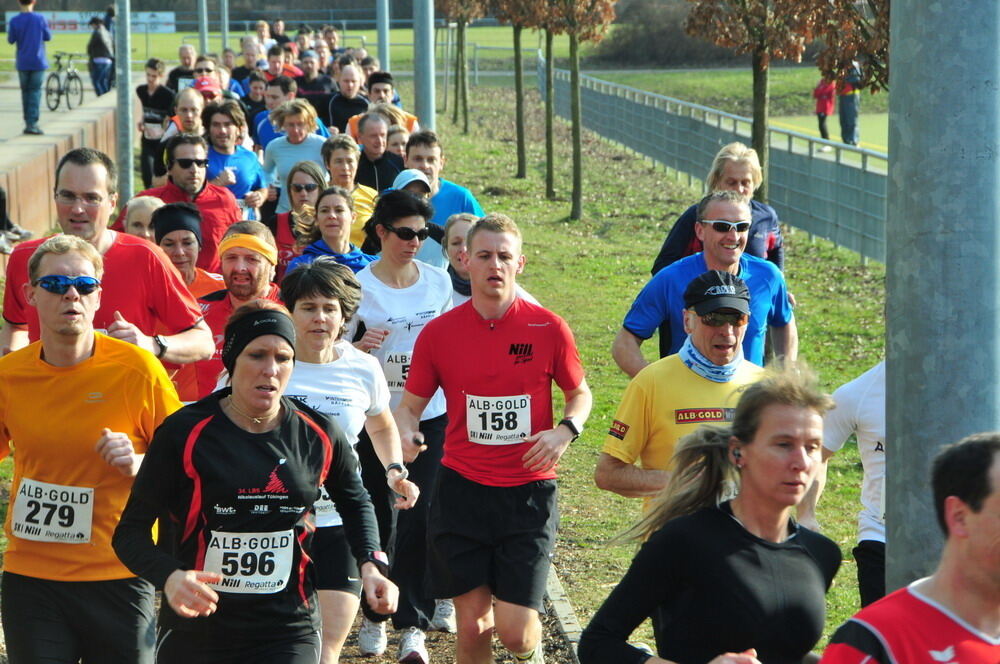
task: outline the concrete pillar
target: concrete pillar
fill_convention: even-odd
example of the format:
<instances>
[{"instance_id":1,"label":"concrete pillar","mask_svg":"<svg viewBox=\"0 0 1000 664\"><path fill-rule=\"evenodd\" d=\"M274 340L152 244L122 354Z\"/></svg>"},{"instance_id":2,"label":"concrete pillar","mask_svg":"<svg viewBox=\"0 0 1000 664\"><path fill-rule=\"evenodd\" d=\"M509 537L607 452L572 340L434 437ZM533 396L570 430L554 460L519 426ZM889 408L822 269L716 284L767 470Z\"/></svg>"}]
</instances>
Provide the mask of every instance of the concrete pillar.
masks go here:
<instances>
[{"instance_id":1,"label":"concrete pillar","mask_svg":"<svg viewBox=\"0 0 1000 664\"><path fill-rule=\"evenodd\" d=\"M413 0L413 30L415 81L415 112L423 129L435 130L436 125L435 118L436 108L435 85L436 80L434 42L434 7L433 0Z\"/></svg>"},{"instance_id":2,"label":"concrete pillar","mask_svg":"<svg viewBox=\"0 0 1000 664\"><path fill-rule=\"evenodd\" d=\"M199 54L203 54L209 52L208 39L208 34L209 28L208 15L207 0L198 0L199 39Z\"/></svg>"},{"instance_id":3,"label":"concrete pillar","mask_svg":"<svg viewBox=\"0 0 1000 664\"><path fill-rule=\"evenodd\" d=\"M134 93L132 89L131 68L131 19L130 0L116 0L115 59L116 74L117 114L116 122L117 154L112 155L119 166L118 186L119 196L122 203L131 198L134 192L134 175L132 166L134 162L134 151L136 131L133 116Z\"/></svg>"},{"instance_id":4,"label":"concrete pillar","mask_svg":"<svg viewBox=\"0 0 1000 664\"><path fill-rule=\"evenodd\" d=\"M392 71L391 67L390 52L390 9L389 0L377 0L376 7L377 38L378 42L378 56L381 66L384 71Z\"/></svg>"},{"instance_id":5,"label":"concrete pillar","mask_svg":"<svg viewBox=\"0 0 1000 664\"><path fill-rule=\"evenodd\" d=\"M934 570L942 540L934 515L929 480L929 461L940 447L975 432L1000 429L1000 344L997 337L1000 320L1000 146L998 119L1000 104L1000 3L977 0L955 0L945 3L920 0L895 0L892 5L887 238L887 590L894 590Z\"/></svg>"}]
</instances>

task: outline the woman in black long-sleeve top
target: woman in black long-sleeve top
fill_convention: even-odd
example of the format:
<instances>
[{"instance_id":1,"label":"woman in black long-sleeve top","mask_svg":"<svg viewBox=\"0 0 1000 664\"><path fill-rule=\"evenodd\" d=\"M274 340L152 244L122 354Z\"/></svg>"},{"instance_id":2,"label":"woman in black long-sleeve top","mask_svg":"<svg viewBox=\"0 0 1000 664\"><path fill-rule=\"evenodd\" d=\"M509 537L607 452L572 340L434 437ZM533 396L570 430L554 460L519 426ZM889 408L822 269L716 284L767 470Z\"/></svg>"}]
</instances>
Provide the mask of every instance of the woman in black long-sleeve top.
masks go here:
<instances>
[{"instance_id":1,"label":"woman in black long-sleeve top","mask_svg":"<svg viewBox=\"0 0 1000 664\"><path fill-rule=\"evenodd\" d=\"M398 592L385 576L387 559L379 550L373 509L359 476L357 458L340 427L320 413L282 394L291 374L295 339L294 325L282 306L259 300L237 309L227 324L222 356L232 385L176 412L157 428L112 541L118 557L131 570L165 591L158 628L157 663L185 664L218 663L317 664L320 621L309 552L314 525L313 507L324 485L341 514L368 601L377 612L392 613ZM151 527L157 518L162 526L159 547L152 542Z\"/></svg>"},{"instance_id":2,"label":"woman in black long-sleeve top","mask_svg":"<svg viewBox=\"0 0 1000 664\"><path fill-rule=\"evenodd\" d=\"M579 650L581 664L607 663L674 662L681 664L800 664L821 637L825 612L825 594L840 564L840 550L830 539L795 524L790 514L811 486L821 463L822 416L832 403L800 369L772 373L743 392L731 427L704 427L681 441L676 452L674 476L663 500L630 532L646 540L624 577L584 631ZM645 618L653 617L658 658L627 644L628 636ZM717 505L721 496L734 485L740 487L737 497Z\"/></svg>"}]
</instances>

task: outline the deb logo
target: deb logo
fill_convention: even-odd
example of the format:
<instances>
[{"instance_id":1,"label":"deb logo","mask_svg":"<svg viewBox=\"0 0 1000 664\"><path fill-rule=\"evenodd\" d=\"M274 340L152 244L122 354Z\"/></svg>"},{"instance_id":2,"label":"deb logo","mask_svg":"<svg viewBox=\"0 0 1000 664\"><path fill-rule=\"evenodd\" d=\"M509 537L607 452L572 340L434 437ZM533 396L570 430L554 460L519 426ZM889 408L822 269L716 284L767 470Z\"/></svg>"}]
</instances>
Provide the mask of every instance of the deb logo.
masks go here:
<instances>
[{"instance_id":1,"label":"deb logo","mask_svg":"<svg viewBox=\"0 0 1000 664\"><path fill-rule=\"evenodd\" d=\"M734 408L695 408L691 409L681 409L675 410L675 424L683 424L713 422L727 422L732 421L735 410Z\"/></svg>"},{"instance_id":2,"label":"deb logo","mask_svg":"<svg viewBox=\"0 0 1000 664\"><path fill-rule=\"evenodd\" d=\"M253 506L251 510L251 514L258 515L265 515L270 513L270 506L266 504L258 504Z\"/></svg>"},{"instance_id":3,"label":"deb logo","mask_svg":"<svg viewBox=\"0 0 1000 664\"><path fill-rule=\"evenodd\" d=\"M614 420L610 428L608 434L623 441L629 429L628 425L618 420Z\"/></svg>"}]
</instances>

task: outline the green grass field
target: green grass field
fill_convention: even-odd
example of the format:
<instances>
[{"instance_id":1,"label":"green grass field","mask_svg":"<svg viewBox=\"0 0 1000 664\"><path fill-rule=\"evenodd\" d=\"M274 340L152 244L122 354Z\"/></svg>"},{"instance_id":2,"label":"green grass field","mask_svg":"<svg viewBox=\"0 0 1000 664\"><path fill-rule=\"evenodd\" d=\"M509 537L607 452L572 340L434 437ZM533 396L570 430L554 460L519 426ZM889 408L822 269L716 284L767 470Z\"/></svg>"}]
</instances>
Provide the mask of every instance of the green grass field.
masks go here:
<instances>
[{"instance_id":1,"label":"green grass field","mask_svg":"<svg viewBox=\"0 0 1000 664\"><path fill-rule=\"evenodd\" d=\"M888 113L866 113L863 108L860 118L861 147L885 153L888 153ZM814 115L799 115L795 116L787 116L771 117L771 127L789 129L812 136L820 137L818 128L817 119ZM828 127L832 140L838 140L840 136L839 120L836 115L827 119Z\"/></svg>"}]
</instances>

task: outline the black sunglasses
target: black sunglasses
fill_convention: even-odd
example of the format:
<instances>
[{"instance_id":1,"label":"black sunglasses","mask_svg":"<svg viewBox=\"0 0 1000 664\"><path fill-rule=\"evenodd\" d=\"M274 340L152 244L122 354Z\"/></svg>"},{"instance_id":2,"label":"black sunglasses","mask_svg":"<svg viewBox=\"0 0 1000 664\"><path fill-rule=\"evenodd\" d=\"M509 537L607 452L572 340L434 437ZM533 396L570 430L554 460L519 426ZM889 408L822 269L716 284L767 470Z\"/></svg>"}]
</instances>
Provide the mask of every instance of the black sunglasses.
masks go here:
<instances>
[{"instance_id":1,"label":"black sunglasses","mask_svg":"<svg viewBox=\"0 0 1000 664\"><path fill-rule=\"evenodd\" d=\"M196 68L192 71L197 74L206 73L214 73L216 69L208 68Z\"/></svg>"},{"instance_id":2,"label":"black sunglasses","mask_svg":"<svg viewBox=\"0 0 1000 664\"><path fill-rule=\"evenodd\" d=\"M394 227L387 225L383 225L386 230L395 234L403 241L410 241L416 238L422 242L429 237L429 230L425 227L416 231L408 227Z\"/></svg>"},{"instance_id":3,"label":"black sunglasses","mask_svg":"<svg viewBox=\"0 0 1000 664\"><path fill-rule=\"evenodd\" d=\"M197 166L200 168L205 168L208 163L208 159L179 158L175 158L173 161L183 169L188 169L192 166Z\"/></svg>"},{"instance_id":4,"label":"black sunglasses","mask_svg":"<svg viewBox=\"0 0 1000 664\"><path fill-rule=\"evenodd\" d=\"M741 327L747 325L750 315L739 312L722 312L716 311L700 316L701 320L706 326L713 327L720 327L727 324L736 327Z\"/></svg>"},{"instance_id":5,"label":"black sunglasses","mask_svg":"<svg viewBox=\"0 0 1000 664\"><path fill-rule=\"evenodd\" d=\"M72 286L81 295L87 295L95 291L101 284L100 280L89 276L68 277L63 275L46 275L38 279L37 284L47 291L59 295L64 295Z\"/></svg>"},{"instance_id":6,"label":"black sunglasses","mask_svg":"<svg viewBox=\"0 0 1000 664\"><path fill-rule=\"evenodd\" d=\"M293 191L300 193L304 191L309 192L316 191L319 187L319 185L315 183L310 183L302 184L296 183L291 185Z\"/></svg>"}]
</instances>

